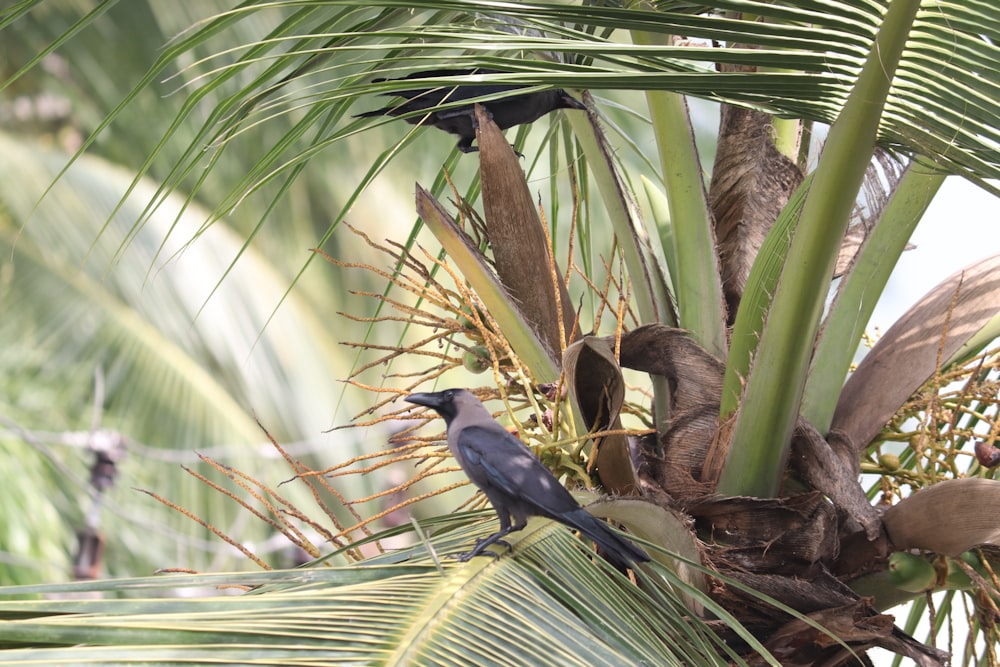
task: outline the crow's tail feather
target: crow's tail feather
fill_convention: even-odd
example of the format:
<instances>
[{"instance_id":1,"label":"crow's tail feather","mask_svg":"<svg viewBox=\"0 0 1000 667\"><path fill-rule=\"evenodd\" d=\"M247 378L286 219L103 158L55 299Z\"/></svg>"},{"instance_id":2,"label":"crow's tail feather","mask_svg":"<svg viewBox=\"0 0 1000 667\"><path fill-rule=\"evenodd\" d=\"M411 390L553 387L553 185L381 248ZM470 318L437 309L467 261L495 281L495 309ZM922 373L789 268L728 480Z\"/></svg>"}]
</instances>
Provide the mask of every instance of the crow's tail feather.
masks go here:
<instances>
[{"instance_id":1,"label":"crow's tail feather","mask_svg":"<svg viewBox=\"0 0 1000 667\"><path fill-rule=\"evenodd\" d=\"M645 551L630 541L624 538L607 526L607 524L591 515L584 509L580 508L567 513L560 517L565 523L578 529L598 546L607 559L615 566L622 568L632 567L634 563L650 561L650 557Z\"/></svg>"},{"instance_id":2,"label":"crow's tail feather","mask_svg":"<svg viewBox=\"0 0 1000 667\"><path fill-rule=\"evenodd\" d=\"M353 115L352 117L356 118L373 117L377 116L388 115L389 109L385 108L381 108L375 110L364 112L357 114Z\"/></svg>"}]
</instances>

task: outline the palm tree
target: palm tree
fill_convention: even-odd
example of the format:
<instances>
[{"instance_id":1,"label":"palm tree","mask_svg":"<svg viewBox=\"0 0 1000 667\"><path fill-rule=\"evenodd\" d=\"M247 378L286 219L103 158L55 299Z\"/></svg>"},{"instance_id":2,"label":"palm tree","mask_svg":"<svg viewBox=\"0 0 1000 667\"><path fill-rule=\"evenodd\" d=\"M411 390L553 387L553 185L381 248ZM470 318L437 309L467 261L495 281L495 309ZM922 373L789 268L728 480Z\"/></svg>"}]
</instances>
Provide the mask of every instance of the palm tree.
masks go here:
<instances>
[{"instance_id":1,"label":"palm tree","mask_svg":"<svg viewBox=\"0 0 1000 667\"><path fill-rule=\"evenodd\" d=\"M995 354L980 354L996 335L996 257L969 267L933 291L887 332L845 382L866 323L891 267L945 174L960 174L985 186L996 176L995 22L983 4L885 3L638 3L631 7L532 3L502 10L487 2L244 5L204 22L169 45L138 89L248 20L270 20L264 36L182 70L195 83L177 117L189 119L209 100L205 121L189 137L172 128L152 152L170 160L162 191L184 188L197 196L204 181L192 175L279 117L294 118L290 129L263 150L210 216L275 183L281 192L294 184L321 149L342 150L368 121L343 121L362 95L403 89L396 81L369 83L371 72L488 68L487 81L588 90L643 89L662 178L646 162L618 160L604 133L619 126L588 94L589 114L567 114L573 133L549 133L551 162L532 161L528 174L572 172L580 198L572 224L586 248L580 261L592 285L604 270L619 295L598 288L584 319L602 334L599 314L620 304L612 335L582 337L563 289L538 290L539 275L559 275L515 154L482 117L479 174L469 182L466 200L480 190L492 265L436 200L443 184L417 190L417 210L447 251L447 264L405 243L391 251L404 269L389 280L397 288L416 272L425 304L458 310L464 301L505 397L520 392L537 414L548 404L533 389L563 375L576 409L566 410L557 391L545 397L564 418L534 433L540 447L572 477L589 477L620 498L593 508L630 529L659 555L634 586L581 555L581 547L558 527L538 520L512 543L518 557L441 570L432 556L486 532L464 515L429 520L433 534L413 547L350 566L255 575L171 579L170 586L233 582L260 587L253 596L179 604L164 601L79 603L9 602L3 610L32 620L8 623L10 642L74 644L85 631L89 647L11 651L5 659L116 660L122 643L142 643L144 660L268 657L397 663L594 664L711 664L731 659L786 664L847 664L871 646L882 646L925 664L943 664L943 654L901 633L881 611L927 590L965 585L976 589L991 661L989 559L970 549L996 545L997 533L979 509L997 496L989 443L979 445L980 464L956 468L975 421L995 421L995 401L976 393L995 370ZM682 94L723 102L719 144L708 192ZM637 472L621 424L642 409L627 401L622 366L645 371L653 408ZM925 488L877 512L857 477L873 450L886 502L905 495L890 479ZM879 450L909 414L924 419L904 457ZM970 378L946 419L935 408L949 377ZM371 163L349 206L395 153L415 140L412 134ZM814 169L808 170L812 128L831 124ZM612 266L612 247L592 245L610 225L625 268ZM483 74L431 78L428 85L481 84ZM647 219L629 193L638 175L647 195ZM561 188L552 185L547 217L559 225ZM151 579L114 582L119 590L164 585ZM580 444L562 458L554 445L575 434ZM454 265L462 272L450 287L437 279ZM843 259L834 300L826 304L839 257ZM864 241L858 253L841 253L845 238ZM940 430L964 429L939 447ZM907 403L928 382L930 399ZM704 41L702 46L675 43L677 34ZM73 611L103 612L91 617L53 615ZM229 645L237 632L248 654ZM190 148L168 155L174 139Z\"/></svg>"},{"instance_id":2,"label":"palm tree","mask_svg":"<svg viewBox=\"0 0 1000 667\"><path fill-rule=\"evenodd\" d=\"M344 308L341 292L320 276L295 281L303 251L317 242L314 223L331 197L324 178L306 179L287 193L293 211L278 231L255 234L261 208L242 206L206 230L204 203L222 196L217 192L199 201L179 192L168 198L157 197L158 181L170 173L167 164L151 165L148 179L132 182L160 138L151 128L168 127L182 101L150 88L87 152L68 165L75 149L157 58L151 44L161 44L198 18L140 3L124 3L8 85L2 103L0 241L6 259L0 301L4 388L3 436L6 467L21 471L3 493L10 515L0 538L0 581L9 584L61 579L72 567L74 531L103 516L96 529L107 539L101 572L121 576L181 564L201 570L247 567L246 559L187 518L133 488L155 490L230 531L241 541L263 543L274 537L271 528L246 520L241 510L218 505L213 492L180 466L203 473L211 470L199 453L263 478L273 471L274 452L257 420L292 451L319 466L362 452L362 440L338 436L341 452L329 453L331 438L320 433L363 408L335 379L350 373L350 360L339 353L339 338L322 315ZM3 78L8 79L78 19L78 7L50 3L20 17L4 39ZM99 494L89 478L100 444L126 441L113 484ZM234 152L216 162L217 175L240 179L247 156ZM359 477L344 491L359 498L378 489ZM162 203L157 213L146 208L154 198ZM103 48L112 34L117 48ZM324 247L339 254L333 240ZM129 32L141 25L145 36Z\"/></svg>"}]
</instances>

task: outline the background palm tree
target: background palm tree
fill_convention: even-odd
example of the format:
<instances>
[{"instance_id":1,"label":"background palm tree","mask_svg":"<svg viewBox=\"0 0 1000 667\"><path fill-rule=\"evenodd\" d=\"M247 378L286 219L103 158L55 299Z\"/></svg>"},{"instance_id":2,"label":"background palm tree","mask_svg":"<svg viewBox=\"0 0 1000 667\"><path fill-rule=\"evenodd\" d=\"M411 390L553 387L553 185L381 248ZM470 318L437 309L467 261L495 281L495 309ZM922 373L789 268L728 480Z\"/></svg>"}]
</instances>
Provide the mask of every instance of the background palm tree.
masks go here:
<instances>
[{"instance_id":1,"label":"background palm tree","mask_svg":"<svg viewBox=\"0 0 1000 667\"><path fill-rule=\"evenodd\" d=\"M322 431L360 411L363 405L336 380L347 375L352 364L328 318L344 307L338 272L330 268L297 276L341 195L327 175L345 170L339 160L287 190L281 225L258 226L268 207L249 200L206 229L206 202L213 202L237 183L250 156L235 151L218 158L198 200L179 192L164 199L156 182L171 173L168 161L150 164L147 179L132 183L183 103L170 82L147 89L68 167L73 153L156 60L155 47L202 18L225 8L225 2L169 11L142 3L125 3L94 19L93 26L11 82L4 92L2 242L6 259L3 296L5 454L23 470L8 488L11 518L6 522L0 580L14 584L63 578L77 549L73 536L92 510L90 471L104 431L127 440L116 483L103 494L104 573L120 575L179 565L201 569L245 567L244 558L183 516L133 489L154 489L247 541L259 542L261 551L288 547L284 541L265 546L273 531L214 501L208 488L181 469L210 470L197 456L203 453L253 474L273 471L274 452L255 418L295 453L321 466L359 453L362 442L349 434L323 435ZM80 6L53 2L20 16L5 40L4 79L9 79L80 17ZM378 488L359 478L346 481L348 495L360 498ZM257 39L261 26L241 28L241 41ZM378 288L377 282L356 276L354 286ZM323 247L337 255L340 239L333 238Z\"/></svg>"},{"instance_id":2,"label":"background palm tree","mask_svg":"<svg viewBox=\"0 0 1000 667\"><path fill-rule=\"evenodd\" d=\"M618 362L651 372L657 434L643 476L630 471L625 439L603 438L600 458L582 446L566 467L595 462L597 479L607 490L669 493L709 536L721 510L728 516L780 515L803 510L785 479L793 441L795 481L830 498L841 513L831 520L839 551L856 546L857 562L839 559L827 543L810 563L832 571L838 581L810 578L819 591L857 580L867 566L882 572L891 548L923 548L953 557L996 536L970 528L969 493L986 505L997 494L993 482L953 485L899 504L883 519L875 514L856 482L858 459L908 397L931 376L967 361L996 334L989 326L998 306L989 262L955 279L882 340L845 388L843 383L875 297L945 172L959 173L980 183L997 176L995 111L990 104L994 34L986 10L972 3L943 7L900 1L883 5L744 4L728 8L662 2L655 7L529 5L510 16L477 2L407 6L341 3L265 10L250 4L208 20L171 42L112 120L111 128L141 105L141 92L173 73L192 89L171 115L186 122L201 115L204 123L176 123L132 164L137 173L156 175L163 188L139 200L158 202L166 191L182 191L215 205L210 221L247 208L259 240L271 225L257 225L295 195L324 158L332 160L327 178L355 165L350 142L363 123L343 121L359 97L397 84L367 84L370 69L404 73L456 62L511 71L495 80L586 89L642 88L656 138L656 155L620 162L608 150L599 126L581 116L570 118L579 149L556 131L547 137L566 146L528 164L528 177L573 171L581 203L572 220L582 247L577 261L593 281L611 255L601 230L615 229L625 269L632 284L617 289L634 300L635 319L617 318L630 332L619 340L585 339L567 359L553 354L563 346L518 323L515 311L478 330L493 352L509 340L512 367L534 381L552 381L564 363L580 414L553 427L548 442L622 408ZM677 563L665 557L645 589L659 601L641 600L617 628L657 628L659 642L627 641L633 648L683 644L681 664L722 654L704 627L682 641L668 630L679 615L653 618L661 608L680 610L678 591L694 596L725 620L732 609L777 651L814 632L808 624L763 625L737 579L727 578L723 606L697 591L700 578L672 579ZM803 593L779 588L788 571L768 570L764 553L783 553L775 541L757 534L747 543L715 544L708 554L714 569L735 577L721 556L744 551L759 569L741 580L829 627L866 609L862 603L805 605ZM880 184L861 200L874 227L822 321L823 308L854 201L877 143L909 157L905 171L889 162L867 182ZM805 119L792 124L727 106L709 196L679 92ZM562 593L602 588L600 579L581 583L551 526L539 526L541 562L569 562L539 608L554 618L562 604L595 633L592 600ZM474 252L463 253L444 211L426 193L417 205L471 285L491 315L502 312L505 301ZM622 502L607 511L650 542L683 553L695 546L682 521L661 507ZM469 650L456 626L429 638L426 613L395 617L396 661L439 640ZM374 596L416 575L437 599L459 578L481 591L470 570L404 570L384 570L366 590ZM509 207L517 183L485 163L498 153L485 150L481 174L486 225L495 224L497 199ZM841 631L838 636L860 650L875 642L932 663L938 656L883 630L873 638ZM794 141L812 122L833 122L821 159L799 188L813 143ZM568 190L552 177L547 212L556 239L567 226ZM337 578L361 586L362 569L320 575L309 584L331 594L331 610L343 604ZM927 542L940 529L928 520L926 498L953 509L949 546ZM937 578L916 586L867 582L879 604L946 583ZM394 146L378 158L339 212L329 215L331 232L396 150ZM939 480L923 440L899 464ZM707 491L776 500L720 505L698 501ZM592 296L580 326L600 331L605 300ZM19 625L15 641L37 643L54 620ZM535 326L555 317L522 292L517 300ZM671 44L673 34L726 41L726 49ZM638 175L648 200L646 223L626 191ZM932 401L910 409L926 417L921 438L939 432ZM235 605L276 602L297 580L269 579L286 586ZM524 267L551 260L537 246L520 250ZM107 649L83 650L50 659L107 659ZM457 188L473 198L481 181L465 170ZM487 612L496 628L501 607L467 606L468 620ZM697 483L693 489L675 485L679 452L690 467L679 471ZM752 634L738 630L737 653L757 649ZM951 441L950 472L972 426ZM530 576L498 589L523 593L534 585ZM11 604L16 613L44 614L47 605ZM503 635L475 646L501 656ZM117 628L103 642L134 641L138 636ZM635 658L625 647L600 645L618 660ZM231 180L220 165L233 156L241 159ZM216 610L205 604L198 628L207 628ZM155 643L181 642L175 631L163 630ZM517 566L505 558L496 573L511 577ZM170 207L132 213L142 223ZM879 458L880 471L898 479L900 470ZM466 533L437 535L437 549ZM661 324L679 325L691 333L681 337ZM796 659L811 664L816 656L803 651ZM778 522L777 534L786 538L790 525ZM365 221L391 218L381 209ZM661 163L662 185L649 161ZM936 564L962 569L957 559ZM534 209L530 192L521 209ZM719 72L700 63L722 62ZM567 251L556 241L554 257Z\"/></svg>"}]
</instances>

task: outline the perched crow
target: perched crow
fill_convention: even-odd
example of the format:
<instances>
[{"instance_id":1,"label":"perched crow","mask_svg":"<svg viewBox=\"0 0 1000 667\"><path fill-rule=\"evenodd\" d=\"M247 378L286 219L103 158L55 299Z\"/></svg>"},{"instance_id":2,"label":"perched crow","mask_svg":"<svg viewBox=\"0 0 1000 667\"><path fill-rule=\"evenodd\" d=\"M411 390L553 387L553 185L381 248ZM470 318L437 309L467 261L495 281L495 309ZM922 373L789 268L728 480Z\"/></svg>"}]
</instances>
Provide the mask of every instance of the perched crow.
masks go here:
<instances>
[{"instance_id":1,"label":"perched crow","mask_svg":"<svg viewBox=\"0 0 1000 667\"><path fill-rule=\"evenodd\" d=\"M511 93L505 97L481 103L488 111L500 129L505 130L516 125L531 123L551 111L562 108L586 110L584 105L560 89L548 90L520 94L516 93L527 86L504 84L495 84L480 86L471 85L452 87L443 86L400 91L385 94L406 98L404 102L356 115L355 117L369 117L387 115L395 117L416 113L404 120L415 125L430 125L459 136L458 149L465 153L479 150L472 146L476 127L473 104L459 106L436 110L441 105L499 93ZM401 80L418 80L430 77L458 76L475 73L488 74L488 70L436 70L413 73ZM375 82L388 80L383 78ZM427 112L422 115L415 112Z\"/></svg>"},{"instance_id":2,"label":"perched crow","mask_svg":"<svg viewBox=\"0 0 1000 667\"><path fill-rule=\"evenodd\" d=\"M524 444L493 419L483 404L471 392L460 389L451 389L440 392L418 393L406 397L405 401L433 408L446 420L448 443L451 453L470 479L489 499L498 515L501 530L477 542L474 549L462 555L459 560L466 561L482 553L487 546L496 543L510 547L502 538L510 532L523 529L529 516L543 516L573 527L595 542L608 560L620 568L630 567L634 562L646 562L650 558L643 550L617 534L606 525L583 509L554 476Z\"/></svg>"}]
</instances>

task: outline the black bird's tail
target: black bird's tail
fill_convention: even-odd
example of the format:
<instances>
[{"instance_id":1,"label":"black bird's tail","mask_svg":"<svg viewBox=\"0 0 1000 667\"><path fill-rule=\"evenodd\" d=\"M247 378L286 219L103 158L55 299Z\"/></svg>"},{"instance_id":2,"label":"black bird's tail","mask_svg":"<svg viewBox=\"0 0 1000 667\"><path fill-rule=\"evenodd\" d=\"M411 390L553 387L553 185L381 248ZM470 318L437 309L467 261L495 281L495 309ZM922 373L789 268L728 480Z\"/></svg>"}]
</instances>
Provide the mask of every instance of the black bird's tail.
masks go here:
<instances>
[{"instance_id":1,"label":"black bird's tail","mask_svg":"<svg viewBox=\"0 0 1000 667\"><path fill-rule=\"evenodd\" d=\"M584 509L580 508L558 516L559 520L577 529L595 543L609 562L622 569L632 567L634 563L650 561L650 557L645 551L630 541L617 534L602 521L596 518Z\"/></svg>"},{"instance_id":2,"label":"black bird's tail","mask_svg":"<svg viewBox=\"0 0 1000 667\"><path fill-rule=\"evenodd\" d=\"M353 118L360 118L380 116L384 115L388 115L389 109L387 108L381 108L375 110L364 112L357 114L352 115Z\"/></svg>"}]
</instances>

